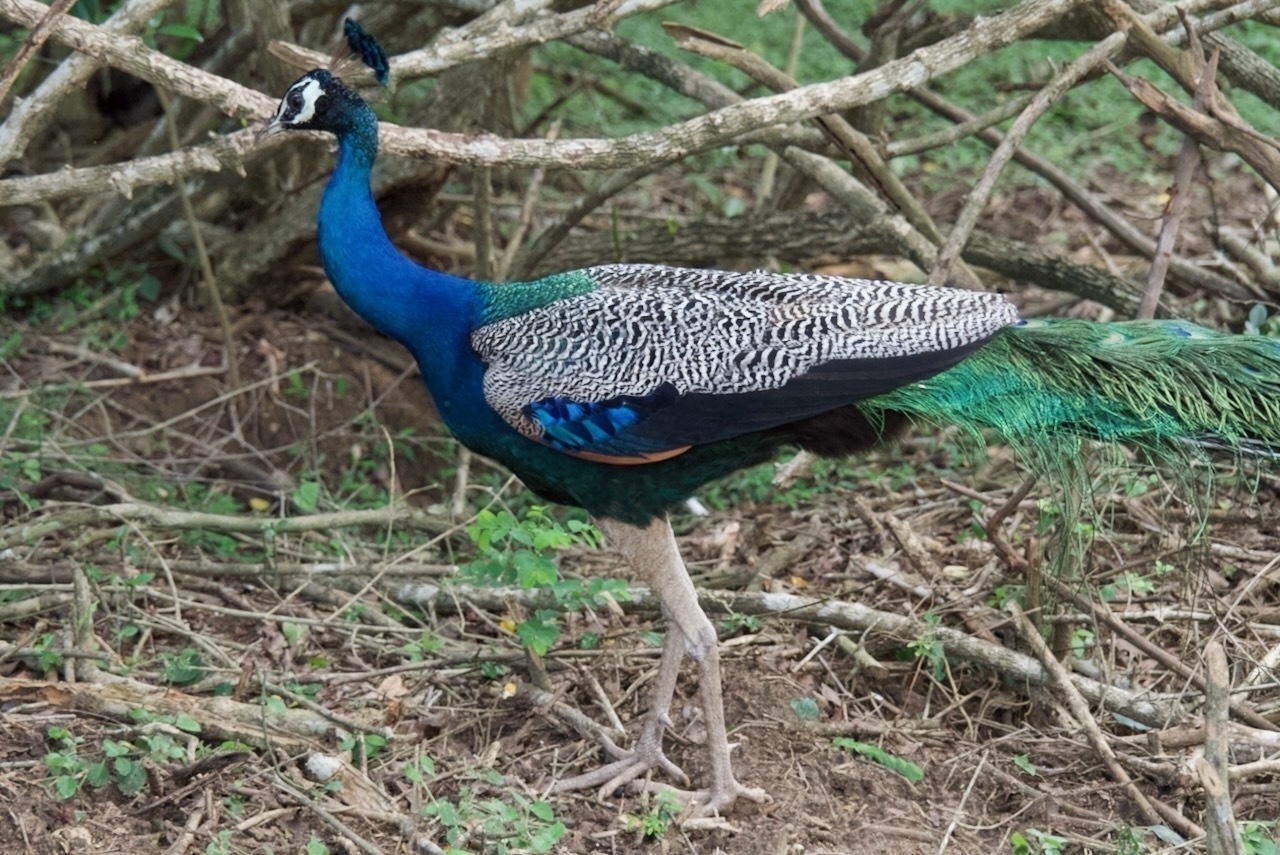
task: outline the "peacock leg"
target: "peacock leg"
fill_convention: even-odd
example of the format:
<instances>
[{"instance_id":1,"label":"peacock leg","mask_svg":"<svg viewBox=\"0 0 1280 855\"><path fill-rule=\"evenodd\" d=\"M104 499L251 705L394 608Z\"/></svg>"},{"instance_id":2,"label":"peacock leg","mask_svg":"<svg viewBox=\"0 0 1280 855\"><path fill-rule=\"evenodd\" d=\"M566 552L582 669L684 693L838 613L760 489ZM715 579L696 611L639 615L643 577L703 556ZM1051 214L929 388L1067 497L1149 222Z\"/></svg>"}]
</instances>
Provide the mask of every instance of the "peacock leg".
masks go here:
<instances>
[{"instance_id":1,"label":"peacock leg","mask_svg":"<svg viewBox=\"0 0 1280 855\"><path fill-rule=\"evenodd\" d=\"M669 711L685 650L685 641L682 633L673 630L666 633L657 676L654 699L634 748L618 755L618 759L592 771L557 782L552 788L552 792L569 792L598 786L600 799L608 798L620 787L658 767L684 784L689 784L688 776L662 752L662 740L666 727L670 724Z\"/></svg>"},{"instance_id":2,"label":"peacock leg","mask_svg":"<svg viewBox=\"0 0 1280 855\"><path fill-rule=\"evenodd\" d=\"M698 815L711 815L727 809L741 796L759 802L769 798L764 791L743 786L733 775L723 707L717 637L713 626L697 602L697 595L678 550L670 524L665 520L655 520L643 528L607 519L597 521L607 540L626 557L636 571L647 579L660 601L672 627L667 632L655 701L640 741L651 737L646 749L661 757L660 740L676 681L681 654L686 652L698 663L700 670L700 694L711 762L711 785L708 790L685 794ZM671 641L679 635L680 642Z\"/></svg>"}]
</instances>

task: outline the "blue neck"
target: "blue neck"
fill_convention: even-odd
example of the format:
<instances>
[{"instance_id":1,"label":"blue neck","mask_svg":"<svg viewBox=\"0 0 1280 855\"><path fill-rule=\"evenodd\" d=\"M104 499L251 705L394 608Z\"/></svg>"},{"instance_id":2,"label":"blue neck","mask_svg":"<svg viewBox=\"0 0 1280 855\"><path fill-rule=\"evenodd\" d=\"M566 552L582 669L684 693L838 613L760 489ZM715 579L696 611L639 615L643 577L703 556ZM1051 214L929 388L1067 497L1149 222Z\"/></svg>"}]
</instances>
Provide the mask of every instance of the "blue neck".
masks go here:
<instances>
[{"instance_id":1,"label":"blue neck","mask_svg":"<svg viewBox=\"0 0 1280 855\"><path fill-rule=\"evenodd\" d=\"M426 374L433 355L455 352L471 329L475 296L474 283L420 266L401 254L387 237L370 188L370 176L378 147L376 119L372 111L360 101L349 125L338 132L339 160L324 193L318 216L318 239L324 270L345 302L371 325L411 349Z\"/></svg>"}]
</instances>

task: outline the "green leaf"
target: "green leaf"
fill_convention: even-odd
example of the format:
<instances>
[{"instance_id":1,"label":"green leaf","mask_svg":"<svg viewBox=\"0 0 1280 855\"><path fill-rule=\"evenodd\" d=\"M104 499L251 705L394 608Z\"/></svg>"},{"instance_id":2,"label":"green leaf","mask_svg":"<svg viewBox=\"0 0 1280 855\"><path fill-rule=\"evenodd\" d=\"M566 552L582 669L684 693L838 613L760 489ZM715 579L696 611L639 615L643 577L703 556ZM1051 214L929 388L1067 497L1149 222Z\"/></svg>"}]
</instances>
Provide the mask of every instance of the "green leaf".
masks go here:
<instances>
[{"instance_id":1,"label":"green leaf","mask_svg":"<svg viewBox=\"0 0 1280 855\"><path fill-rule=\"evenodd\" d=\"M104 739L103 744L103 751L106 756L111 758L115 758L127 756L133 748L127 744L121 743L108 739Z\"/></svg>"},{"instance_id":2,"label":"green leaf","mask_svg":"<svg viewBox=\"0 0 1280 855\"><path fill-rule=\"evenodd\" d=\"M67 800L75 796L78 789L78 781L74 776L66 775L55 777L54 783L57 800Z\"/></svg>"},{"instance_id":3,"label":"green leaf","mask_svg":"<svg viewBox=\"0 0 1280 855\"><path fill-rule=\"evenodd\" d=\"M281 623L281 632L290 648L295 648L305 639L307 630L305 625L287 621Z\"/></svg>"},{"instance_id":4,"label":"green leaf","mask_svg":"<svg viewBox=\"0 0 1280 855\"><path fill-rule=\"evenodd\" d=\"M1038 776L1038 771L1036 766L1029 760L1028 756L1023 754L1013 756L1013 764L1030 776Z\"/></svg>"},{"instance_id":5,"label":"green leaf","mask_svg":"<svg viewBox=\"0 0 1280 855\"><path fill-rule=\"evenodd\" d=\"M148 274L138 280L138 294L149 302L155 302L159 297L161 289L161 283L155 276Z\"/></svg>"},{"instance_id":6,"label":"green leaf","mask_svg":"<svg viewBox=\"0 0 1280 855\"><path fill-rule=\"evenodd\" d=\"M105 762L98 762L89 765L86 770L86 776L85 780L92 786L96 788L101 788L106 786L110 781L110 775L108 767Z\"/></svg>"},{"instance_id":7,"label":"green leaf","mask_svg":"<svg viewBox=\"0 0 1280 855\"><path fill-rule=\"evenodd\" d=\"M789 705L794 714L802 721L817 721L820 717L820 711L816 702L811 697L800 697L790 700Z\"/></svg>"},{"instance_id":8,"label":"green leaf","mask_svg":"<svg viewBox=\"0 0 1280 855\"><path fill-rule=\"evenodd\" d=\"M559 639L560 633L558 623L554 622L554 618L548 620L543 617L544 611L540 610L535 618L519 623L516 628L516 633L526 647L538 656L545 656L549 649Z\"/></svg>"},{"instance_id":9,"label":"green leaf","mask_svg":"<svg viewBox=\"0 0 1280 855\"><path fill-rule=\"evenodd\" d=\"M200 733L202 729L198 721L185 714L178 714L175 719L174 726L185 732L192 733Z\"/></svg>"},{"instance_id":10,"label":"green leaf","mask_svg":"<svg viewBox=\"0 0 1280 855\"><path fill-rule=\"evenodd\" d=\"M306 855L329 855L330 851L326 844L313 833L305 847Z\"/></svg>"},{"instance_id":11,"label":"green leaf","mask_svg":"<svg viewBox=\"0 0 1280 855\"><path fill-rule=\"evenodd\" d=\"M118 758L114 764L118 777L117 784L121 792L127 796L135 795L146 787L147 780L143 763L125 758Z\"/></svg>"},{"instance_id":12,"label":"green leaf","mask_svg":"<svg viewBox=\"0 0 1280 855\"><path fill-rule=\"evenodd\" d=\"M545 822L551 822L554 818L554 810L551 805L543 801L538 801L530 804L529 809L532 814L539 819Z\"/></svg>"},{"instance_id":13,"label":"green leaf","mask_svg":"<svg viewBox=\"0 0 1280 855\"><path fill-rule=\"evenodd\" d=\"M453 827L459 825L461 821L458 811L452 803L446 800L437 800L435 803L438 815L443 825L447 827Z\"/></svg>"},{"instance_id":14,"label":"green leaf","mask_svg":"<svg viewBox=\"0 0 1280 855\"><path fill-rule=\"evenodd\" d=\"M915 764L886 752L878 746L844 737L838 737L833 740L833 745L864 756L871 760L900 775L912 783L920 782L924 776L923 770Z\"/></svg>"},{"instance_id":15,"label":"green leaf","mask_svg":"<svg viewBox=\"0 0 1280 855\"><path fill-rule=\"evenodd\" d=\"M304 481L292 492L292 500L299 509L305 513L311 513L316 510L320 495L320 486L318 482L312 481Z\"/></svg>"},{"instance_id":16,"label":"green leaf","mask_svg":"<svg viewBox=\"0 0 1280 855\"><path fill-rule=\"evenodd\" d=\"M521 588L527 589L546 586L555 581L559 575L554 561L545 556L526 550L518 550L513 554L512 561L517 573L517 581Z\"/></svg>"},{"instance_id":17,"label":"green leaf","mask_svg":"<svg viewBox=\"0 0 1280 855\"><path fill-rule=\"evenodd\" d=\"M536 852L546 852L551 851L566 832L566 826L561 822L556 822L537 831L529 837L529 847Z\"/></svg>"},{"instance_id":18,"label":"green leaf","mask_svg":"<svg viewBox=\"0 0 1280 855\"><path fill-rule=\"evenodd\" d=\"M194 27L184 24L174 23L161 26L156 30L157 34L170 36L187 39L197 42L203 42L204 38L200 31Z\"/></svg>"}]
</instances>

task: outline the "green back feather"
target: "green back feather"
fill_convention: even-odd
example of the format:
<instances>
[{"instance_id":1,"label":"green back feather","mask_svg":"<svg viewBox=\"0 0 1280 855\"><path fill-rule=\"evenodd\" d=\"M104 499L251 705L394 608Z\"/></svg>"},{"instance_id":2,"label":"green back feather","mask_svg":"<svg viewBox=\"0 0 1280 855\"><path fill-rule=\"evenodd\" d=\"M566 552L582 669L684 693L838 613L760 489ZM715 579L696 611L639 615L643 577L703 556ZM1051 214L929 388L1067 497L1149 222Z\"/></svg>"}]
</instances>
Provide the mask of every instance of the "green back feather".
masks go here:
<instances>
[{"instance_id":1,"label":"green back feather","mask_svg":"<svg viewBox=\"0 0 1280 855\"><path fill-rule=\"evenodd\" d=\"M482 324L494 323L541 307L556 301L578 296L595 290L600 286L584 271L572 271L548 276L534 281L502 284L488 283L477 283L482 305Z\"/></svg>"}]
</instances>

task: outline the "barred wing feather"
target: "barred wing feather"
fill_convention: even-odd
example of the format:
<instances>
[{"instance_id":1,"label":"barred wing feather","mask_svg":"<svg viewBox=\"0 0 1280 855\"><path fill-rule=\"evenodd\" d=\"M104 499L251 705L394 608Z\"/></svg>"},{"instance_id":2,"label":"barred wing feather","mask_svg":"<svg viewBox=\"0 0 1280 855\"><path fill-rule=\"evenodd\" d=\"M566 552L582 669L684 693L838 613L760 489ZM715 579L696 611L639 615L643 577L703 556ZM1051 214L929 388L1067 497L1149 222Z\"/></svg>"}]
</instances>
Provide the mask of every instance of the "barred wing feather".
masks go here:
<instances>
[{"instance_id":1,"label":"barred wing feather","mask_svg":"<svg viewBox=\"0 0 1280 855\"><path fill-rule=\"evenodd\" d=\"M612 265L582 270L598 287L478 328L472 335L472 347L487 364L483 388L487 402L521 434L568 452L603 457L653 459L683 448L788 424L925 378L949 368L1017 319L1014 307L999 294L820 276L690 270L646 265Z\"/></svg>"}]
</instances>

